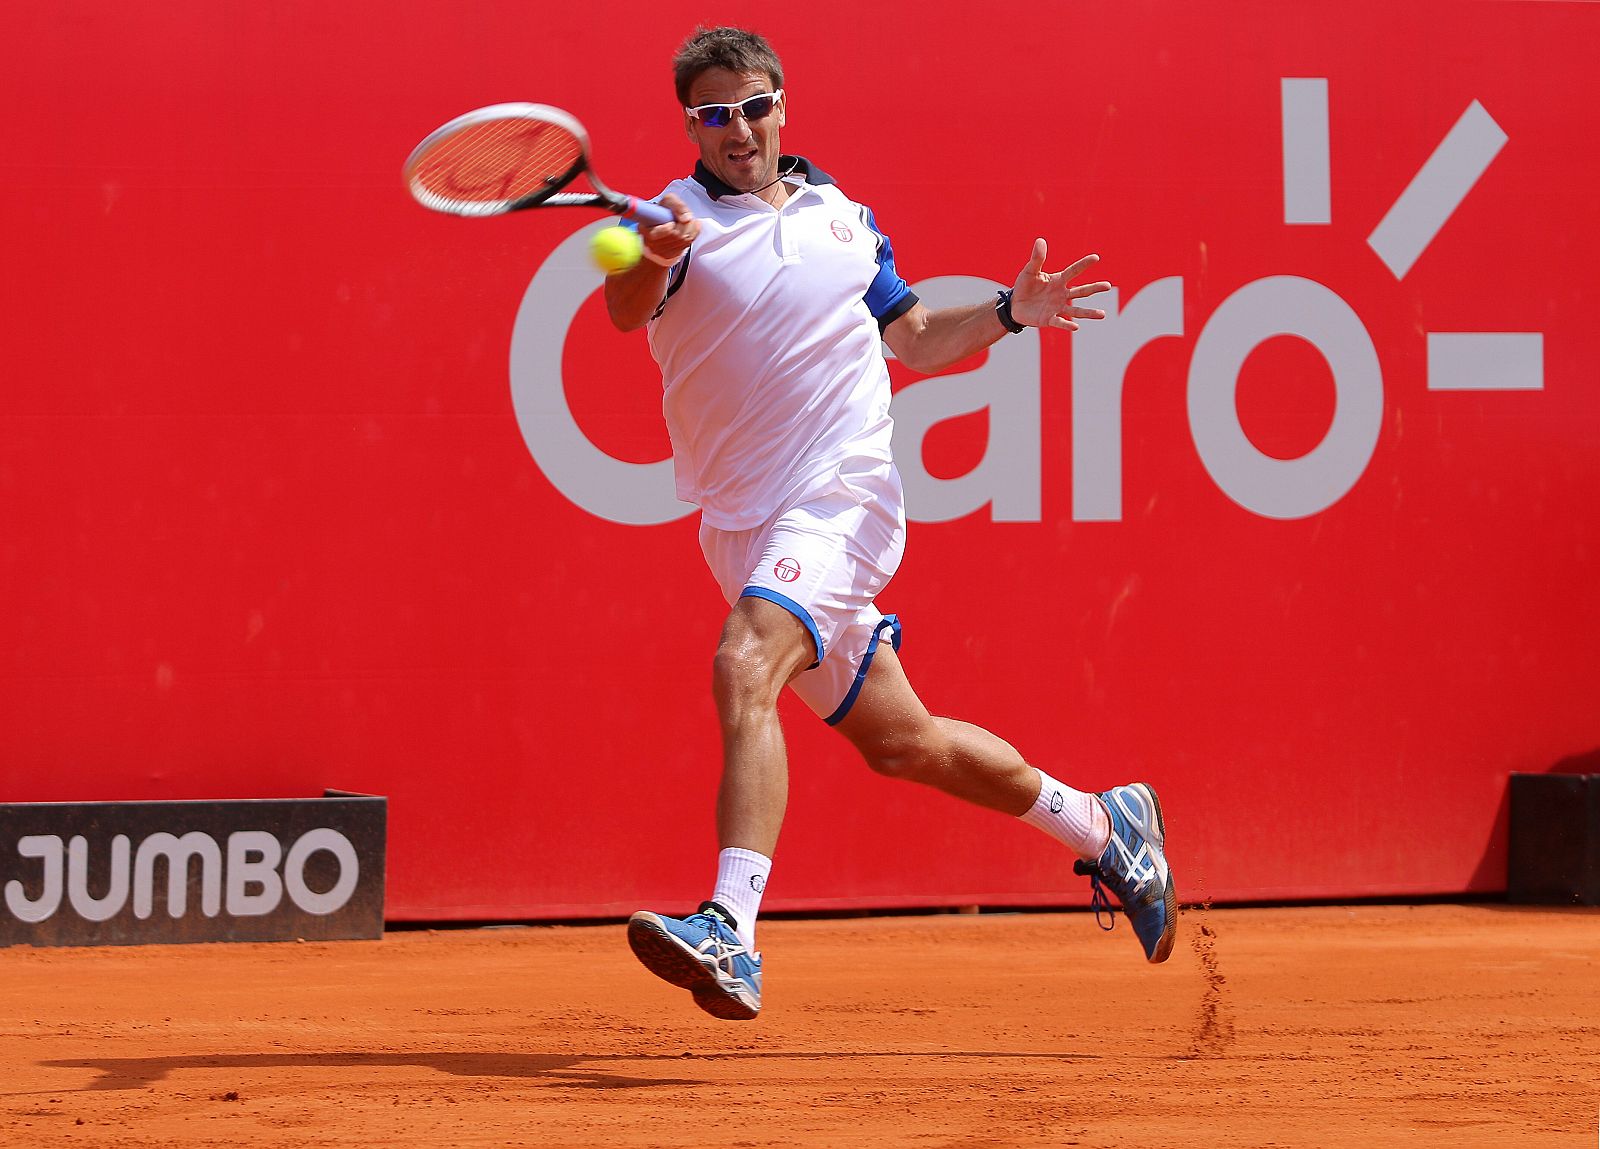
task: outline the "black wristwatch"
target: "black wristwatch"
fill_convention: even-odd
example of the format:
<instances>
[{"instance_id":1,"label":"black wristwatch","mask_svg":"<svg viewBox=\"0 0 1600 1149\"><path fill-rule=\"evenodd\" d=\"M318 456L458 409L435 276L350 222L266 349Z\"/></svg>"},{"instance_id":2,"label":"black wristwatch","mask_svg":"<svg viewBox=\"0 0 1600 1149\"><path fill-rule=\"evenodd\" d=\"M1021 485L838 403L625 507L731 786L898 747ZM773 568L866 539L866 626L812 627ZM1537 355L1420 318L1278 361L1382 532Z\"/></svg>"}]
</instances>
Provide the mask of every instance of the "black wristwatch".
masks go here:
<instances>
[{"instance_id":1,"label":"black wristwatch","mask_svg":"<svg viewBox=\"0 0 1600 1149\"><path fill-rule=\"evenodd\" d=\"M1014 334L1026 330L1026 325L1016 322L1012 314L1011 307L1012 289L1003 289L997 292L998 299L995 308L996 315L1007 331Z\"/></svg>"}]
</instances>

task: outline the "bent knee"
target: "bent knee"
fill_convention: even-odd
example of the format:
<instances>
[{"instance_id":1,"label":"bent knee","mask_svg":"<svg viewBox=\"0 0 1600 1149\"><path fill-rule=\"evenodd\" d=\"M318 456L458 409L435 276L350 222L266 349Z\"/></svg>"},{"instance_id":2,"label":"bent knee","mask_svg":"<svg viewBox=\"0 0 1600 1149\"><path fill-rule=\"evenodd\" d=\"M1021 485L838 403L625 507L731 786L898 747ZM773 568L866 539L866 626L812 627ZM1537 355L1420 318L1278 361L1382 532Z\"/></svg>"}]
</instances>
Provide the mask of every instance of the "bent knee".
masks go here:
<instances>
[{"instance_id":1,"label":"bent knee","mask_svg":"<svg viewBox=\"0 0 1600 1149\"><path fill-rule=\"evenodd\" d=\"M943 749L942 741L932 732L891 733L856 743L859 752L870 769L885 777L910 781L921 781L934 772L942 759Z\"/></svg>"},{"instance_id":2,"label":"bent knee","mask_svg":"<svg viewBox=\"0 0 1600 1149\"><path fill-rule=\"evenodd\" d=\"M730 613L713 659L713 693L724 715L748 705L772 706L788 681L815 658L815 645L801 621L784 609L758 598L741 598Z\"/></svg>"},{"instance_id":3,"label":"bent knee","mask_svg":"<svg viewBox=\"0 0 1600 1149\"><path fill-rule=\"evenodd\" d=\"M712 663L713 694L718 706L725 714L750 708L774 705L787 677L786 669L758 645L723 643L717 650Z\"/></svg>"}]
</instances>

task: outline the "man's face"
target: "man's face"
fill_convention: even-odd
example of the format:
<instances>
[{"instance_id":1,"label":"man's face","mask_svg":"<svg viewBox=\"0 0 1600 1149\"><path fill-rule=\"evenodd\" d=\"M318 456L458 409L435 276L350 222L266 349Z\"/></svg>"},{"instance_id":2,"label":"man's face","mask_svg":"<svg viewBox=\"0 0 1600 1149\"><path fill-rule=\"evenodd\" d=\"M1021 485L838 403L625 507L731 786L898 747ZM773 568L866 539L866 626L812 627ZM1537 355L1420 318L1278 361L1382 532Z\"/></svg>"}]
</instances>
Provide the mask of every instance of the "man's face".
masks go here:
<instances>
[{"instance_id":1,"label":"man's face","mask_svg":"<svg viewBox=\"0 0 1600 1149\"><path fill-rule=\"evenodd\" d=\"M764 118L749 122L737 111L725 127L711 128L695 117L685 115L687 133L699 148L702 161L708 169L730 187L743 192L754 191L778 179L779 135L785 117L784 99ZM752 96L775 91L769 78L764 72L735 72L715 67L700 74L689 88L689 106L738 103Z\"/></svg>"}]
</instances>

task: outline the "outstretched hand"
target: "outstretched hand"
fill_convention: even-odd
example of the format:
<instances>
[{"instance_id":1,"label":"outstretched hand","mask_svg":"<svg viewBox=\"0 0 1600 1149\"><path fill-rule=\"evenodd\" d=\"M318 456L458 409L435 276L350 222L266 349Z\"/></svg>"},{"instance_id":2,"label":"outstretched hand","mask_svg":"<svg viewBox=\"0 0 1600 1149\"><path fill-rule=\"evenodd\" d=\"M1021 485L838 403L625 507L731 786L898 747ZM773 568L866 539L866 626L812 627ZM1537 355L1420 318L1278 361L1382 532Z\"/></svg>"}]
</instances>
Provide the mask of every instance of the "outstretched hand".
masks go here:
<instances>
[{"instance_id":1,"label":"outstretched hand","mask_svg":"<svg viewBox=\"0 0 1600 1149\"><path fill-rule=\"evenodd\" d=\"M1106 318L1102 309L1077 306L1075 300L1109 290L1112 285L1106 280L1072 287L1071 282L1099 261L1099 255L1087 255L1062 271L1055 273L1044 273L1043 267L1047 254L1046 239L1037 238L1031 256L1015 282L1011 303L1011 313L1016 322L1035 327L1050 327L1071 331L1078 330L1077 320L1097 320Z\"/></svg>"}]
</instances>

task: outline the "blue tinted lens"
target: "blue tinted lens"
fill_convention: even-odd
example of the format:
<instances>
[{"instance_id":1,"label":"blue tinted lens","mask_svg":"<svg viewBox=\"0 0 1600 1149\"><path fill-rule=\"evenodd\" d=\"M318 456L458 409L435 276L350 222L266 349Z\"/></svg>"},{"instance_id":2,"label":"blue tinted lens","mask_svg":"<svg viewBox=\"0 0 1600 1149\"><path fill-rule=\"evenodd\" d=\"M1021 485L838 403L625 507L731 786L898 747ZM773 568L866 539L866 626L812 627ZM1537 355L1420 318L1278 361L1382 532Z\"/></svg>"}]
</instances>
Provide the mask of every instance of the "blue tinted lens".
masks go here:
<instances>
[{"instance_id":1,"label":"blue tinted lens","mask_svg":"<svg viewBox=\"0 0 1600 1149\"><path fill-rule=\"evenodd\" d=\"M699 120L708 127L717 128L725 127L731 122L734 109L738 109L747 121L761 120L771 113L776 101L776 94L760 94L733 105L723 104L706 105L696 109Z\"/></svg>"}]
</instances>

